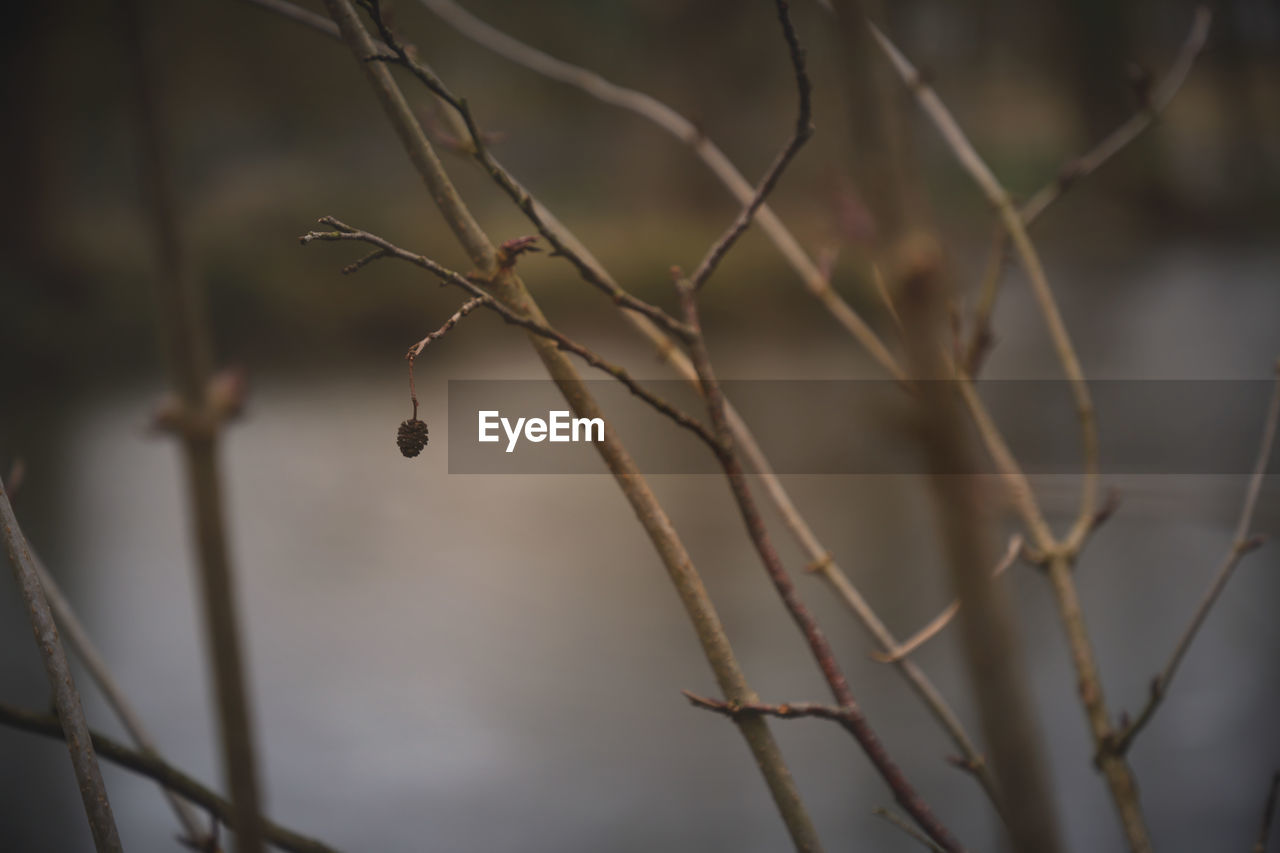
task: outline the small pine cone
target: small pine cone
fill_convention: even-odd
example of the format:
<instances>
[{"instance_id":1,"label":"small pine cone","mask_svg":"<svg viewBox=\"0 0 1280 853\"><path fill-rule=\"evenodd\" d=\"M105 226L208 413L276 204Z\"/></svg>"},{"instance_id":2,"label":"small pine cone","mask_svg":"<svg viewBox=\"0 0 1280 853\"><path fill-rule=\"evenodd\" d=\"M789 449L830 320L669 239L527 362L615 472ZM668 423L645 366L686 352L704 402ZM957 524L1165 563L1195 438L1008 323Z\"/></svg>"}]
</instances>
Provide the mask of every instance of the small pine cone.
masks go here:
<instances>
[{"instance_id":1,"label":"small pine cone","mask_svg":"<svg viewBox=\"0 0 1280 853\"><path fill-rule=\"evenodd\" d=\"M414 418L402 422L397 432L397 444L402 454L408 458L416 457L428 443L428 427L426 423Z\"/></svg>"}]
</instances>

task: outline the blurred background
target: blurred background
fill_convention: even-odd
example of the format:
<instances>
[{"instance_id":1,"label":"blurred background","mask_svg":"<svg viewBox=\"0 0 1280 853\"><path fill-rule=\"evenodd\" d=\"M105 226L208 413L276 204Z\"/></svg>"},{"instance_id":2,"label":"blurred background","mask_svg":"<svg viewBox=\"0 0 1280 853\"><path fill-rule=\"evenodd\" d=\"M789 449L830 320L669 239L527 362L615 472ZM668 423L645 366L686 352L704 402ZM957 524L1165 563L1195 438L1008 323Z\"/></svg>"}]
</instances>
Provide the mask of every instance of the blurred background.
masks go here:
<instances>
[{"instance_id":1,"label":"blurred background","mask_svg":"<svg viewBox=\"0 0 1280 853\"><path fill-rule=\"evenodd\" d=\"M738 734L724 720L690 709L678 690L714 693L714 684L659 563L610 478L448 475L447 380L543 376L522 336L489 316L473 315L418 362L418 388L433 441L419 460L402 460L391 439L409 407L402 354L462 301L413 270L384 263L343 278L353 247L296 243L320 215L332 215L464 270L469 266L427 197L349 54L338 42L241 1L142 4L154 32L185 236L207 297L219 364L244 366L252 388L246 417L229 432L223 463L270 815L346 850L780 850L787 838ZM5 132L0 135L0 472L26 462L17 508L30 540L62 582L170 759L210 783L219 779L176 452L145 429L164 386L147 285L156 268L140 197L129 68L113 3L18 4L0 34ZM1052 208L1033 229L1089 376L1101 379L1267 379L1279 350L1280 8L1265 0L1218 3L1207 49L1157 126ZM1145 71L1161 77L1191 26L1189 2L895 2L887 24L1015 196L1029 195L1138 108ZM668 267L693 267L738 208L689 150L652 125L476 48L411 0L397 0L394 24L497 137L495 152L635 294L672 308ZM808 251L830 262L834 286L881 331L892 331L866 270L912 209L943 234L959 302L972 306L994 223L986 204L899 88L872 88L884 64L816 2L796 2L795 17L813 68L816 130L772 200ZM1168 701L1131 754L1160 850L1244 849L1255 835L1267 782L1280 761L1276 550L1249 557L1193 647ZM752 180L764 170L793 123L793 86L770 2L467 2L474 13L543 50L661 99L699 125ZM1113 709L1137 709L1231 539L1244 477L1113 477L1125 503L1087 550L1078 577ZM925 488L913 477L790 477L787 483L817 532L900 635L912 632L949 600ZM765 237L752 230L706 289L704 320L721 375L746 379L879 378L883 375L811 298ZM706 577L754 687L771 701L824 699L825 690L751 553L721 479L663 476L653 482ZM834 641L873 723L925 796L971 846L992 849L998 836L978 787L944 761L949 746L894 671L869 661L870 641L823 586L806 576L801 587ZM1091 753L1049 592L1032 571L1010 573L1064 824L1072 850L1118 851L1121 838ZM869 813L891 798L847 737L822 722L774 726L828 844L911 851L913 842ZM0 730L0 849L22 851L91 849L63 746ZM525 279L556 325L648 378L668 375L564 261L542 255L520 262ZM988 377L1053 379L1057 367L1021 275L1011 271L996 316ZM43 709L48 688L13 584L0 582L0 700ZM176 826L152 785L108 767L107 777L127 850L174 850ZM532 230L467 159L445 161L488 232L503 240ZM926 645L917 658L976 730L952 634ZM886 153L869 118L877 91L902 112L904 134ZM1075 479L1041 477L1036 483L1060 523L1074 510ZM1276 478L1267 478L1255 529L1280 533ZM883 188L894 162L913 175L910 206ZM430 126L444 131L429 96L406 79L406 90ZM85 689L91 722L119 732L94 691ZM804 563L778 525L789 566Z\"/></svg>"}]
</instances>

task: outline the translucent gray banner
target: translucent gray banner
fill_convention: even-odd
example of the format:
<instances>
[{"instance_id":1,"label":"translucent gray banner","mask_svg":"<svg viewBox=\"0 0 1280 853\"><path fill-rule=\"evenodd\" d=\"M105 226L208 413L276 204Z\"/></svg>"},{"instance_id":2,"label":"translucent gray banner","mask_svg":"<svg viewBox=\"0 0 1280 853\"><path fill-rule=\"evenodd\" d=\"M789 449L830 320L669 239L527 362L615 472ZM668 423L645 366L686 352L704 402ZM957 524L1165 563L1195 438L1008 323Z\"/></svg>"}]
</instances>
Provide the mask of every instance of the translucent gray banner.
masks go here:
<instances>
[{"instance_id":1,"label":"translucent gray banner","mask_svg":"<svg viewBox=\"0 0 1280 853\"><path fill-rule=\"evenodd\" d=\"M920 409L914 397L890 381L732 380L722 382L726 395L747 422L778 474L922 474L928 471L920 445ZM1253 469L1272 383L1268 380L1142 381L1091 381L1099 428L1102 472L1112 474L1246 474ZM577 418L551 380L454 380L449 382L449 471L454 474L607 474L594 443L603 439L602 425ZM990 381L975 384L1027 474L1073 474L1081 471L1081 447L1078 424L1068 386L1062 381ZM587 382L610 424L645 474L716 474L721 470L708 449L693 433L660 414L614 381ZM645 387L702 422L708 422L704 403L687 383L673 380L645 381ZM985 468L944 473L962 474L990 472ZM1273 459L1268 473L1276 473L1280 463Z\"/></svg>"}]
</instances>

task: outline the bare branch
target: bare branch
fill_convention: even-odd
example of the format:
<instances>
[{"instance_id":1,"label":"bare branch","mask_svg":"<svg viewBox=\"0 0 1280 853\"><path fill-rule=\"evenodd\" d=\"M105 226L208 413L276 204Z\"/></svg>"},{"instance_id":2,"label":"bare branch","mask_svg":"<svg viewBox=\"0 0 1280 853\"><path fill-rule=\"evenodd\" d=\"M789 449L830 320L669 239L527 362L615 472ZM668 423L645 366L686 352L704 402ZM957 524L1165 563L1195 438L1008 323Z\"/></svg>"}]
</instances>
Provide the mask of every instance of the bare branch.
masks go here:
<instances>
[{"instance_id":1,"label":"bare branch","mask_svg":"<svg viewBox=\"0 0 1280 853\"><path fill-rule=\"evenodd\" d=\"M869 23L873 35L957 159L996 210L1011 238L1032 286L1032 290L1048 328L1050 338L1069 384L1081 429L1084 461L1084 483L1077 522L1067 543L1068 550L1077 550L1095 513L1099 481L1099 452L1094 407L1082 369L1039 257L1008 194L979 155L950 112L930 86L924 83L914 66L878 28Z\"/></svg>"},{"instance_id":2,"label":"bare branch","mask_svg":"<svg viewBox=\"0 0 1280 853\"><path fill-rule=\"evenodd\" d=\"M1055 178L1040 189L1018 209L1022 221L1027 228L1071 188L1092 174L1136 139L1164 112L1184 83L1195 61L1204 49L1212 17L1209 7L1201 6L1196 9L1190 30L1172 65L1140 109L1088 152L1064 165ZM966 347L965 368L972 375L976 375L982 360L992 341L991 322L1007 258L1009 233L1003 226L997 230L983 277L971 335Z\"/></svg>"},{"instance_id":3,"label":"bare branch","mask_svg":"<svg viewBox=\"0 0 1280 853\"><path fill-rule=\"evenodd\" d=\"M872 658L882 663L895 663L905 658L938 634L954 619L960 608L960 600L953 600L948 606L916 633L891 650L872 652ZM1005 552L997 563L991 574L993 580L1003 574L1017 559L1023 548L1023 538L1016 533L1010 539Z\"/></svg>"},{"instance_id":4,"label":"bare branch","mask_svg":"<svg viewBox=\"0 0 1280 853\"><path fill-rule=\"evenodd\" d=\"M1180 636L1168 661L1151 683L1148 700L1136 717L1118 734L1110 748L1122 754L1128 750L1134 739L1150 720L1165 697L1181 663L1201 627L1243 558L1262 545L1262 539L1250 533L1257 502L1275 442L1280 414L1280 363L1278 363L1276 380L1264 424L1260 446L1231 545L1216 570L1189 623Z\"/></svg>"},{"instance_id":5,"label":"bare branch","mask_svg":"<svg viewBox=\"0 0 1280 853\"><path fill-rule=\"evenodd\" d=\"M214 791L165 761L157 754L144 750L133 750L91 729L88 734L95 750L102 758L151 780L184 799L203 808L224 824L231 825L234 812L233 805ZM0 703L0 725L57 739L64 739L64 734L57 717L32 713ZM269 820L263 820L263 838L277 848L295 853L338 853L337 849L288 829Z\"/></svg>"},{"instance_id":6,"label":"bare branch","mask_svg":"<svg viewBox=\"0 0 1280 853\"><path fill-rule=\"evenodd\" d=\"M57 715L51 722L66 742L96 850L100 853L118 853L123 850L93 745L83 708L35 562L8 498L4 485L0 482L0 526L16 580L19 586L52 693Z\"/></svg>"},{"instance_id":7,"label":"bare branch","mask_svg":"<svg viewBox=\"0 0 1280 853\"><path fill-rule=\"evenodd\" d=\"M792 619L803 634L812 654L841 710L841 722L854 738L892 792L896 801L917 823L924 832L949 852L963 849L910 784L862 713L826 638L802 600L770 539L734 447L723 394L714 373L698 316L695 285L675 271L685 322L695 332L690 347L690 354L702 385L718 445L717 454L750 537L772 583Z\"/></svg>"},{"instance_id":8,"label":"bare branch","mask_svg":"<svg viewBox=\"0 0 1280 853\"><path fill-rule=\"evenodd\" d=\"M466 302L437 329L429 334L408 350L406 357L411 361L422 353L424 348L445 335L464 317L490 300L483 297L473 297Z\"/></svg>"},{"instance_id":9,"label":"bare branch","mask_svg":"<svg viewBox=\"0 0 1280 853\"><path fill-rule=\"evenodd\" d=\"M904 833L923 846L932 851L943 851L943 849L899 815L883 807L877 807L872 810L872 814L876 815Z\"/></svg>"},{"instance_id":10,"label":"bare branch","mask_svg":"<svg viewBox=\"0 0 1280 853\"><path fill-rule=\"evenodd\" d=\"M492 297L473 279L451 270L424 256L407 251L374 234L351 227L331 217L324 217L319 221L338 230L326 232L313 231L299 238L304 245L313 241L357 241L378 247L381 256L406 261L427 270L443 282L457 286L469 293L482 305L498 314L503 320L554 342L559 349L575 354L589 364L618 380L635 395L680 426L694 433L714 450L718 441L701 422L669 403L640 384L623 368L603 358L593 351L546 324L522 315ZM353 270L349 265L344 272Z\"/></svg>"},{"instance_id":11,"label":"bare branch","mask_svg":"<svg viewBox=\"0 0 1280 853\"><path fill-rule=\"evenodd\" d=\"M758 211L795 155L813 133L811 114L811 86L805 64L804 55L792 23L787 0L775 0L778 17L787 46L797 89L798 112L793 134L773 162L750 199L734 222L710 249L689 280L695 290L700 289L714 272L719 263L749 226Z\"/></svg>"},{"instance_id":12,"label":"bare branch","mask_svg":"<svg viewBox=\"0 0 1280 853\"><path fill-rule=\"evenodd\" d=\"M550 56L521 42L480 20L451 0L420 0L424 5L464 35L496 54L556 81L575 87L605 103L625 109L652 122L689 147L743 206L749 205L757 191L721 150L700 128L665 104L646 94L617 85L592 72ZM877 335L839 295L793 235L766 203L756 210L755 220L801 279L804 286L893 378L901 380L904 376L901 367ZM534 201L529 205L521 205L527 213L540 206ZM546 220L546 210L542 209L538 212Z\"/></svg>"}]
</instances>

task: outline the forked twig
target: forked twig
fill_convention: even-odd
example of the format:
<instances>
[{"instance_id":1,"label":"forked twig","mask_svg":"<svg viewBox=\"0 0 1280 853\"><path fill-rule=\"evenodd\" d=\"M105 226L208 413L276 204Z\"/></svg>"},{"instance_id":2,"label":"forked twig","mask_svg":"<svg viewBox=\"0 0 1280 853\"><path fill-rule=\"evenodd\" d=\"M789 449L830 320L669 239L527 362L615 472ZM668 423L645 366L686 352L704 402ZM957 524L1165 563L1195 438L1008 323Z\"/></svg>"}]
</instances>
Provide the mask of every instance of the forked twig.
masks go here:
<instances>
[{"instance_id":1,"label":"forked twig","mask_svg":"<svg viewBox=\"0 0 1280 853\"><path fill-rule=\"evenodd\" d=\"M1024 226L1029 227L1055 202L1082 180L1088 177L1140 136L1167 108L1185 81L1196 59L1204 49L1212 17L1209 7L1201 6L1196 9L1189 33L1170 68L1136 112L1091 150L1067 163L1053 180L1046 184L1018 208ZM975 376L982 360L992 341L991 322L1008 254L1009 233L1002 225L997 230L984 272L964 360L966 371Z\"/></svg>"},{"instance_id":2,"label":"forked twig","mask_svg":"<svg viewBox=\"0 0 1280 853\"><path fill-rule=\"evenodd\" d=\"M954 618L960 609L960 602L954 599L947 607L917 632L893 649L872 652L871 657L881 663L895 663L907 657L928 641L939 634ZM991 574L993 580L1001 576L1017 559L1023 548L1023 538L1015 533L1010 539L1005 552L995 566Z\"/></svg>"},{"instance_id":3,"label":"forked twig","mask_svg":"<svg viewBox=\"0 0 1280 853\"><path fill-rule=\"evenodd\" d=\"M689 280L695 291L704 286L720 262L748 227L787 167L796 154L812 135L813 129L811 114L811 87L802 50L791 19L787 0L775 0L778 18L786 41L797 88L798 110L793 134L776 157L738 217L710 249Z\"/></svg>"},{"instance_id":4,"label":"forked twig","mask_svg":"<svg viewBox=\"0 0 1280 853\"><path fill-rule=\"evenodd\" d=\"M1136 717L1117 734L1112 748L1121 755L1128 750L1137 734L1147 725L1165 697L1181 663L1201 627L1243 558L1262 545L1263 539L1250 532L1260 492L1275 442L1280 418L1280 363L1278 363L1275 384L1268 408L1259 449L1230 547L1217 568L1189 623L1180 636L1168 661L1151 683L1148 700Z\"/></svg>"}]
</instances>

